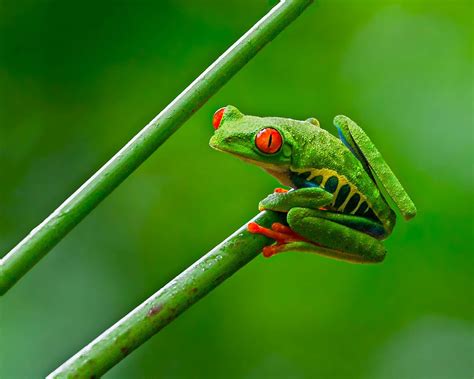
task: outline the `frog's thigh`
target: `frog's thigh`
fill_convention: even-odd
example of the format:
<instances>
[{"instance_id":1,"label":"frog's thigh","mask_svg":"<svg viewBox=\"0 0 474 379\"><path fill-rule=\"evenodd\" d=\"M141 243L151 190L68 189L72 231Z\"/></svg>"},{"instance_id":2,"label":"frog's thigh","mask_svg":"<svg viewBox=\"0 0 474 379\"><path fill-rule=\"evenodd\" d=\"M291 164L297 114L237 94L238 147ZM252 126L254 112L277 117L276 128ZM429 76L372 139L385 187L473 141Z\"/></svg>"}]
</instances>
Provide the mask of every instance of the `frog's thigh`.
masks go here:
<instances>
[{"instance_id":1,"label":"frog's thigh","mask_svg":"<svg viewBox=\"0 0 474 379\"><path fill-rule=\"evenodd\" d=\"M315 245L315 252L332 257L354 262L379 262L383 260L385 255L385 249L382 243L369 235L321 217L318 211L306 208L293 208L288 212L287 219L289 225L294 231L310 241L318 245L322 245L322 249Z\"/></svg>"}]
</instances>

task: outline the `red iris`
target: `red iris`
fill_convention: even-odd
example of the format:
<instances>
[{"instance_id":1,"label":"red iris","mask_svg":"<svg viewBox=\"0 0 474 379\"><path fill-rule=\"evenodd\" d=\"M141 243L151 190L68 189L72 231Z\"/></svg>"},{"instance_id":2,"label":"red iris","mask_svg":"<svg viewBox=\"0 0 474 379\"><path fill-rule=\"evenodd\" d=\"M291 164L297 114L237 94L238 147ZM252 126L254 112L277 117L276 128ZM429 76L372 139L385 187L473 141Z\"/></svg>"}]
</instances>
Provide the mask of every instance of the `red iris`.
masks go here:
<instances>
[{"instance_id":1,"label":"red iris","mask_svg":"<svg viewBox=\"0 0 474 379\"><path fill-rule=\"evenodd\" d=\"M220 108L214 113L212 123L215 130L216 130L219 128L223 115L225 111L225 108Z\"/></svg>"},{"instance_id":2,"label":"red iris","mask_svg":"<svg viewBox=\"0 0 474 379\"><path fill-rule=\"evenodd\" d=\"M276 129L270 128L266 128L257 133L255 140L255 143L258 149L264 153L269 154L273 154L279 151L282 145L282 137L280 133Z\"/></svg>"}]
</instances>

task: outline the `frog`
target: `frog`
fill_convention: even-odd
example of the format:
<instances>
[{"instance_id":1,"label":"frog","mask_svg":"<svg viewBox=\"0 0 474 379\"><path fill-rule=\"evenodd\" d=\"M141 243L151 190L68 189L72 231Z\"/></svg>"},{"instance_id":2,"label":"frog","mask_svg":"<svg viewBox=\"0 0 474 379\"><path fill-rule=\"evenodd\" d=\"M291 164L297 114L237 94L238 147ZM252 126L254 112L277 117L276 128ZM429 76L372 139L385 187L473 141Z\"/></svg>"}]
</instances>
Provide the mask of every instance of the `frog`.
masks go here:
<instances>
[{"instance_id":1,"label":"frog","mask_svg":"<svg viewBox=\"0 0 474 379\"><path fill-rule=\"evenodd\" d=\"M286 214L286 223L274 223L268 228L251 221L247 226L248 232L266 236L275 242L263 248L263 256L268 258L283 252L309 252L353 263L378 263L383 261L387 253L383 241L390 236L396 223L396 208L406 221L412 219L417 213L415 205L374 144L360 126L346 116L339 115L334 118L334 124L338 133L337 137L322 127L316 118L301 120L279 117L262 117L246 115L231 105L217 109L211 121L215 130L209 142L210 147L238 158L248 163L258 166L277 179L283 187L277 188L260 202L258 207L260 211L280 212Z\"/></svg>"}]
</instances>

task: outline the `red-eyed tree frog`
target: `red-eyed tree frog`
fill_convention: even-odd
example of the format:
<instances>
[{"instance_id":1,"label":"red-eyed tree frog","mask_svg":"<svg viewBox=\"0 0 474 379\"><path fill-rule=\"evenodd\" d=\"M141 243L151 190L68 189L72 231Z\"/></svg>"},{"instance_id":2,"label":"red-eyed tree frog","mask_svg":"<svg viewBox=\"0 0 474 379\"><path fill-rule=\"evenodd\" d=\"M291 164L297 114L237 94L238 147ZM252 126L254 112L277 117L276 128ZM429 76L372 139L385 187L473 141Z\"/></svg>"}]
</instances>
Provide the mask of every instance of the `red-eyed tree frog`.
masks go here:
<instances>
[{"instance_id":1,"label":"red-eyed tree frog","mask_svg":"<svg viewBox=\"0 0 474 379\"><path fill-rule=\"evenodd\" d=\"M354 121L342 115L335 117L334 122L339 134L339 139L320 127L319 123L314 117L304 121L275 117L257 117L242 114L237 108L229 105L218 110L213 117L215 132L210 141L210 147L231 154L245 161L261 167L290 190L278 188L259 203L259 209L286 213L287 225L275 222L269 230L255 223L248 223L249 232L265 235L277 242L263 249L263 256L269 257L277 253L292 251L311 252L356 263L374 263L383 261L386 251L381 241L391 235L397 217L384 197L388 195L407 221L416 215L416 208L396 177L366 134ZM382 194L382 186L386 195Z\"/></svg>"}]
</instances>

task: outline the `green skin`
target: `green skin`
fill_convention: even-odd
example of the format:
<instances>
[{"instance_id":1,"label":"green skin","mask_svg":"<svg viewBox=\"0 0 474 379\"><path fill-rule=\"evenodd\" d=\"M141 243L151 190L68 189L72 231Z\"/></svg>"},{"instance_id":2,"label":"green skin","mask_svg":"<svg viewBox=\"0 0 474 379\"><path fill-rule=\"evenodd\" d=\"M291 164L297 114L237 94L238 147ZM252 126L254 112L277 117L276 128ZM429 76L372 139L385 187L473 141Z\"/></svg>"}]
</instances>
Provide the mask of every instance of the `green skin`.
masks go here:
<instances>
[{"instance_id":1,"label":"green skin","mask_svg":"<svg viewBox=\"0 0 474 379\"><path fill-rule=\"evenodd\" d=\"M260 202L259 209L263 209L287 213L288 230L271 230L255 226L252 231L275 238L272 253L288 251L301 251L317 253L335 258L358 263L375 263L383 260L386 252L382 241L392 233L396 217L379 188L383 187L407 221L416 215L416 208L395 176L363 130L347 117L338 115L334 121L339 132L340 140L320 127L318 121L312 118L304 121L273 117L259 117L244 115L234 106L226 106L217 130L209 142L212 148L234 155L245 161L259 166L279 180L281 184L293 188L287 192L280 191L272 193ZM267 128L275 129L282 137L282 145L275 153L269 154L263 152L257 147L256 140L258 133Z\"/></svg>"}]
</instances>

